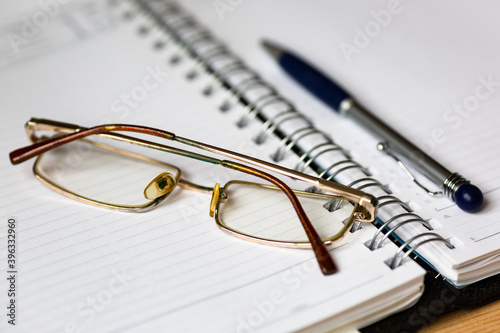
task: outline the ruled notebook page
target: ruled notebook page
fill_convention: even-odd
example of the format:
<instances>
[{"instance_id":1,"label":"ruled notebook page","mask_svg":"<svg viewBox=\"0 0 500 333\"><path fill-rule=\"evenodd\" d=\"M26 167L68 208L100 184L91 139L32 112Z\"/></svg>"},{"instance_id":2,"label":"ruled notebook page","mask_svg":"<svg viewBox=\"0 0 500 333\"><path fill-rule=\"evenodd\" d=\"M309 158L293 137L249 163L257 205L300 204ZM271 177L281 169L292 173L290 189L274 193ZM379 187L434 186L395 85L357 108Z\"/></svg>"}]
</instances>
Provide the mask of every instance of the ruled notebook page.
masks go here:
<instances>
[{"instance_id":1,"label":"ruled notebook page","mask_svg":"<svg viewBox=\"0 0 500 333\"><path fill-rule=\"evenodd\" d=\"M275 248L244 241L223 233L208 215L210 195L176 189L162 205L155 210L139 214L117 212L89 206L58 194L38 182L32 174L32 160L16 166L11 165L7 157L9 151L29 144L24 131L24 123L32 117L54 119L88 126L107 123L130 123L158 127L186 137L221 146L254 156L268 158L279 140L271 138L265 146L256 146L251 142L259 128L258 123L241 130L234 125L242 108L235 108L234 113L222 114L217 108L226 96L222 90L207 99L201 92L211 78L201 76L191 81L185 78L194 65L185 57L176 67L167 65L173 49L154 51L153 46L158 37L154 31L142 36L138 33L139 21L122 22L122 16L115 16L99 1L81 1L61 8L60 16L54 17L37 38L22 45L19 55L2 57L0 84L3 115L0 135L2 156L0 160L1 187L0 265L3 277L7 276L7 220L12 217L16 222L16 332L136 332L149 331L196 332L200 330L218 332L283 332L305 328L319 322L328 323L325 328L366 324L414 302L420 296L424 271L411 260L393 271L383 262L394 255L396 246L387 246L382 251L370 252L363 243L375 232L370 225L351 235L330 251L340 269L338 274L326 277L321 274L312 251ZM233 179L235 174L216 166L175 159L186 179L208 186ZM2 277L0 284L2 309L11 300L7 295L8 281ZM83 153L65 157L59 162L77 166ZM15 331L2 315L1 331ZM19 28L19 22L14 20L5 31ZM3 45L2 54L9 54L11 45Z\"/></svg>"},{"instance_id":2,"label":"ruled notebook page","mask_svg":"<svg viewBox=\"0 0 500 333\"><path fill-rule=\"evenodd\" d=\"M450 251L440 244L423 246L418 250L437 267L456 275L451 269L468 269L490 264L485 271L480 270L468 277L471 281L497 272L500 234L500 176L500 159L496 152L500 142L498 108L500 104L500 69L498 61L499 45L496 41L499 22L494 13L498 12L498 4L490 1L477 4L447 1L438 3L401 1L393 9L386 0L367 3L334 3L291 1L286 7L277 2L252 1L217 10L209 3L194 1L185 4L193 11L237 51L286 97L319 128L333 137L336 142L350 151L354 158L365 166L405 202L409 202L414 211L430 222L436 233L451 241L456 248ZM447 198L433 198L417 187L397 166L394 161L376 150L377 140L353 122L338 115L306 92L283 72L259 44L265 38L278 43L304 57L338 82L360 102L453 172L458 172L483 190L486 203L480 212L472 214L462 212ZM425 230L404 227L397 230L407 239ZM420 175L419 180L432 189L439 189ZM374 29L368 36L364 29Z\"/></svg>"}]
</instances>

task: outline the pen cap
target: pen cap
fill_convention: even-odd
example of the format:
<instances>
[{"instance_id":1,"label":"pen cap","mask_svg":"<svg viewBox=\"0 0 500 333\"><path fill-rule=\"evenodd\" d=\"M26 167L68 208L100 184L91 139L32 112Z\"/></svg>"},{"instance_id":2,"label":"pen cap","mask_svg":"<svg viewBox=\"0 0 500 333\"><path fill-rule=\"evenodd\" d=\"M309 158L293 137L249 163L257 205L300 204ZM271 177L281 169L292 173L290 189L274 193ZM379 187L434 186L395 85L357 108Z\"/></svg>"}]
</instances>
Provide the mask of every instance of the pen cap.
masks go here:
<instances>
[{"instance_id":1,"label":"pen cap","mask_svg":"<svg viewBox=\"0 0 500 333\"><path fill-rule=\"evenodd\" d=\"M483 195L481 191L477 186L467 183L460 186L455 192L454 197L456 203L458 207L465 211L470 212L474 212L480 209L482 205L484 200Z\"/></svg>"}]
</instances>

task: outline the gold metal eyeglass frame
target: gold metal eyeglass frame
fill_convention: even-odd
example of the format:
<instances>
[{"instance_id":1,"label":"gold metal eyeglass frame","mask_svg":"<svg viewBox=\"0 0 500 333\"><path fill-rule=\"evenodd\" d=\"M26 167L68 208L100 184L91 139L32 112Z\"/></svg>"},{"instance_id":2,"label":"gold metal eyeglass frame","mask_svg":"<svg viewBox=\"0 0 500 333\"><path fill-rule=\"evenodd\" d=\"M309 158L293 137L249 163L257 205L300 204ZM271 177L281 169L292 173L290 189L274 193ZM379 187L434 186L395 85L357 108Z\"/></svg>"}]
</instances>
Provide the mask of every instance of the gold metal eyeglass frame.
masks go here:
<instances>
[{"instance_id":1,"label":"gold metal eyeglass frame","mask_svg":"<svg viewBox=\"0 0 500 333\"><path fill-rule=\"evenodd\" d=\"M235 152L178 136L170 132L145 126L118 124L100 125L88 128L66 123L43 119L32 118L25 125L26 133L33 144L10 152L11 164L18 164L38 155L33 168L37 178L51 188L74 199L91 204L121 211L142 212L153 208L166 198L177 184L184 188L211 193L210 216L214 217L219 228L228 233L240 238L274 246L300 248L312 248L322 272L326 275L334 274L338 270L325 246L335 244L344 238L356 221L368 223L373 222L376 216L378 203L373 196L359 190L338 184L332 181L319 178ZM164 165L179 171L176 177L169 173L161 173L146 187L144 195L151 201L146 204L137 206L115 205L86 198L60 187L36 171L43 153L73 141L84 139L91 136L100 136L140 146L174 154L217 165L255 176L270 182L273 186L237 181L230 182L221 188L218 182L214 188L197 185L180 178L181 171L174 166L147 157L95 142L91 143L105 149L111 150L132 157ZM289 198L310 242L287 242L264 239L239 232L225 225L219 218L219 206L226 198L226 188L232 182L281 190ZM328 197L350 201L354 206L353 212L340 231L326 240L322 240L312 225L296 195ZM228 160L223 160L182 149L122 134L115 132L130 132L151 135L183 144L246 163L246 164ZM311 185L328 194L311 193L293 190L278 178L257 168L277 173ZM59 133L51 137L38 137L35 131L48 131Z\"/></svg>"}]
</instances>

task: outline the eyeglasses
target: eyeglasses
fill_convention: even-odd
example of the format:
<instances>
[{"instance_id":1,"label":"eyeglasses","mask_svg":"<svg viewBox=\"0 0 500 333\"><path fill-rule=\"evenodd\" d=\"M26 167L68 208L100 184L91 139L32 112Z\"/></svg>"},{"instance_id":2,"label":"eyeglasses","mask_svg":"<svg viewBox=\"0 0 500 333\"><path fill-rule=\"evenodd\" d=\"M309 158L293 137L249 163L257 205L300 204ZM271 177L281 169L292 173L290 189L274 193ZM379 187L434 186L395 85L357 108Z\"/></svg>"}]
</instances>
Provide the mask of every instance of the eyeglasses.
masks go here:
<instances>
[{"instance_id":1,"label":"eyeglasses","mask_svg":"<svg viewBox=\"0 0 500 333\"><path fill-rule=\"evenodd\" d=\"M218 227L233 236L267 245L294 248L312 248L323 274L328 275L337 272L337 267L325 247L339 242L349 233L355 222L372 222L376 216L377 202L374 197L361 191L248 156L185 138L163 130L142 126L118 124L103 125L87 128L76 125L49 120L32 118L25 127L28 136L33 144L10 152L11 164L18 164L38 155L33 167L36 178L46 185L60 193L82 202L119 211L142 212L156 207L169 196L177 185L185 189L211 193L210 216L215 218ZM232 180L223 186L218 183L211 187L199 185L182 178L179 164L186 165L183 157L237 171L239 175L251 175L252 181ZM229 160L220 159L152 141L116 132L129 132L165 139L233 159ZM270 171L312 185L318 189L317 193L293 190L282 180L260 169ZM163 151L161 159L151 157L149 152ZM40 132L57 132L51 136L39 136ZM162 156L168 157L172 162L165 163ZM262 183L256 183L252 180L259 178Z\"/></svg>"}]
</instances>

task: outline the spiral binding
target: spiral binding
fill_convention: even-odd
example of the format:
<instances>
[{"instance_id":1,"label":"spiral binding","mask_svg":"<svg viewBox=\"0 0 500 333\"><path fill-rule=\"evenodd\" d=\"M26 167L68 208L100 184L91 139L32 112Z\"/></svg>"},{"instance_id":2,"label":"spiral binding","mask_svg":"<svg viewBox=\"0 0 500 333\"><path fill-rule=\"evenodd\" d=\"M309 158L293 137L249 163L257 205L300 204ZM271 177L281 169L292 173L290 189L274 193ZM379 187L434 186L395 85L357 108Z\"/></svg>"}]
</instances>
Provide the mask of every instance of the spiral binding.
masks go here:
<instances>
[{"instance_id":1,"label":"spiral binding","mask_svg":"<svg viewBox=\"0 0 500 333\"><path fill-rule=\"evenodd\" d=\"M319 134L324 136L328 141L328 136L321 132L311 125L307 125L307 126L299 128L293 132L284 137L279 144L276 152L271 155L272 161L278 162L282 161L285 157L287 152L291 150L292 148L296 146L299 141L309 136Z\"/></svg>"},{"instance_id":2,"label":"spiral binding","mask_svg":"<svg viewBox=\"0 0 500 333\"><path fill-rule=\"evenodd\" d=\"M424 220L416 214L410 212L404 213L394 216L388 220L383 224L380 227L374 235L371 240L367 246L370 250L374 250L380 248L385 240L396 230L401 226L408 223L415 222L419 222L426 226L430 229L432 229L429 223ZM405 220L401 221L394 226L389 229L384 235L382 231L386 228L389 227L391 223L401 218L408 218ZM379 235L383 235L382 239L379 242L377 247L376 245L376 241Z\"/></svg>"},{"instance_id":3,"label":"spiral binding","mask_svg":"<svg viewBox=\"0 0 500 333\"><path fill-rule=\"evenodd\" d=\"M292 109L287 110L279 113L273 117L266 120L262 125L258 135L254 138L254 142L259 145L265 142L266 138L274 132L278 128L286 122L288 121L300 119L307 123L307 124L312 125L312 123L301 114L296 111L292 107Z\"/></svg>"},{"instance_id":4,"label":"spiral binding","mask_svg":"<svg viewBox=\"0 0 500 333\"><path fill-rule=\"evenodd\" d=\"M372 251L382 247L386 239L402 226L411 223L417 223L432 231L431 225L412 211L408 205L392 195L390 189L371 176L369 171L351 158L350 154L337 144L326 134L316 129L306 117L296 110L293 104L282 96L253 70L247 67L243 61L212 36L208 30L200 26L196 21L173 2L162 0L128 0L126 1L148 17L139 32L145 33L154 26L162 29L163 35L154 47L161 48L172 42L176 44L180 51L170 59L171 65L175 65L188 56L196 65L187 75L186 79L194 79L201 72L207 73L211 78L211 82L201 92L206 95L211 95L214 90L223 87L228 94L227 98L218 108L225 113L240 101L245 107L244 114L237 123L237 127L245 127L257 117L262 123L254 142L261 145L273 133L282 139L271 157L276 163L283 160L291 149L300 157L294 169L301 171L310 168L318 173L318 177L330 180L334 179L346 171L356 169L361 171L367 177L360 178L347 185L360 190L372 187L378 187L387 194L378 197L380 210L392 205L401 206L406 212L392 217L384 223L381 223L373 238L364 244ZM426 232L415 236L405 242L387 263L393 269L402 264L407 257L423 244L436 241L445 243L450 249L454 248L450 242L433 232ZM336 162L325 168L318 167L317 160L322 155L332 151L340 152L344 159ZM305 138L317 134L324 140L307 151L303 151L298 143ZM460 175L453 175L447 180L450 186L445 186L446 195L453 196L457 185L461 183ZM261 115L264 108L277 104L284 106L284 110L270 118ZM291 133L284 133L281 129L286 122L302 120L304 125ZM266 92L252 101L247 97L251 90L263 90ZM333 200L324 206L330 210L334 210L337 203ZM214 65L219 59L227 62L219 69ZM239 76L240 82L234 82ZM313 191L317 189L307 189Z\"/></svg>"},{"instance_id":5,"label":"spiral binding","mask_svg":"<svg viewBox=\"0 0 500 333\"><path fill-rule=\"evenodd\" d=\"M241 128L246 127L251 120L252 120L259 114L260 110L267 106L278 103L284 103L288 105L288 102L283 98L277 95L273 92L273 93L258 98L255 102L250 105L246 106L247 110L246 114L237 122L237 126Z\"/></svg>"},{"instance_id":6,"label":"spiral binding","mask_svg":"<svg viewBox=\"0 0 500 333\"><path fill-rule=\"evenodd\" d=\"M302 172L315 160L320 156L326 153L334 151L338 151L346 153L344 149L338 145L329 141L324 142L313 147L308 151L303 154L300 157L295 167L295 170ZM319 149L319 151L312 155L313 152Z\"/></svg>"},{"instance_id":7,"label":"spiral binding","mask_svg":"<svg viewBox=\"0 0 500 333\"><path fill-rule=\"evenodd\" d=\"M431 242L436 241L443 242L449 249L453 249L454 247L450 242L439 235L431 232L422 233L415 236L411 238L399 247L399 248L395 255L390 260L386 261L386 262L390 268L394 269L403 263L406 258L418 249L422 245ZM425 237L430 237L425 239L424 239L412 246L410 244L419 239ZM403 250L407 247L409 247L408 251L404 252Z\"/></svg>"}]
</instances>

